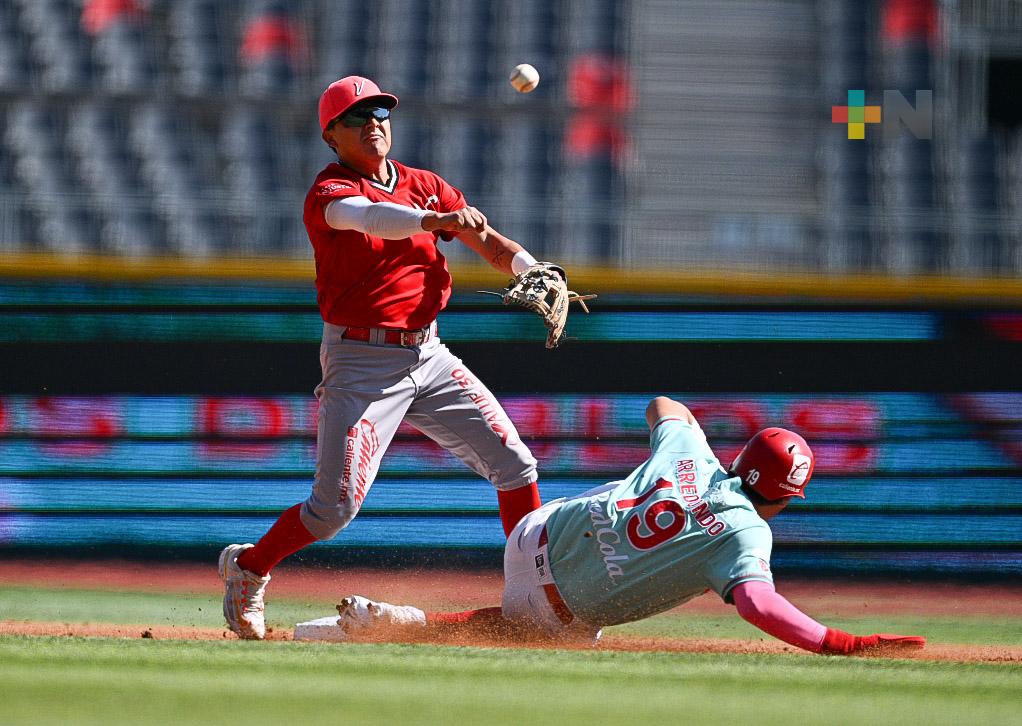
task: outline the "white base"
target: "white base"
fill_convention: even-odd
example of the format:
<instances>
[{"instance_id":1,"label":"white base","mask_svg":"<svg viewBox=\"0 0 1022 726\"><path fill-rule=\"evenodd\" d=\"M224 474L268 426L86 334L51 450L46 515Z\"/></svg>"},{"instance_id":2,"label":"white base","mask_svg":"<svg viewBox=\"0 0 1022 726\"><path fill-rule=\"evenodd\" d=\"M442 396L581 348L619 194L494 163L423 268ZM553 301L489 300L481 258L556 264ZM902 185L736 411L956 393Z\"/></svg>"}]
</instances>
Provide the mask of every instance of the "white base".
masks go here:
<instances>
[{"instance_id":1,"label":"white base","mask_svg":"<svg viewBox=\"0 0 1022 726\"><path fill-rule=\"evenodd\" d=\"M349 640L349 636L338 626L339 616L335 615L296 624L294 632L294 640L312 641L343 642Z\"/></svg>"}]
</instances>

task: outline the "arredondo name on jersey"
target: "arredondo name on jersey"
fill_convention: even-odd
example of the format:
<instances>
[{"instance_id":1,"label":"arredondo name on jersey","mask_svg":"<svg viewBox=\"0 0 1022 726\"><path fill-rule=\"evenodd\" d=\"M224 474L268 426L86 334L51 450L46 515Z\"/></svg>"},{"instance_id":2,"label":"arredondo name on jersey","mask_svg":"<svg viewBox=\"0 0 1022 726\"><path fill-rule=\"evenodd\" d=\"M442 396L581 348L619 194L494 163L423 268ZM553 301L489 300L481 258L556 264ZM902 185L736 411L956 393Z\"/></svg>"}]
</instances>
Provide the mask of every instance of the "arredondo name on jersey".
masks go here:
<instances>
[{"instance_id":1,"label":"arredondo name on jersey","mask_svg":"<svg viewBox=\"0 0 1022 726\"><path fill-rule=\"evenodd\" d=\"M711 536L717 536L726 529L726 524L717 518L715 514L710 510L708 505L698 493L695 483L696 477L693 460L680 460L677 464L677 471L680 492L686 508L700 526Z\"/></svg>"},{"instance_id":2,"label":"arredondo name on jersey","mask_svg":"<svg viewBox=\"0 0 1022 726\"><path fill-rule=\"evenodd\" d=\"M624 536L630 546L640 552L649 551L662 546L684 530L689 516L711 537L719 535L727 529L726 523L719 519L699 493L695 484L697 477L693 460L678 460L676 468L682 502L668 497L658 499L640 511L636 511L622 520L624 524ZM595 540L611 583L616 586L619 578L623 577L625 564L631 560L630 555L617 551L622 544L622 534L616 529L601 500L595 497L587 507L592 524ZM637 497L617 500L614 504L619 512L637 510L659 491L673 489L674 483L661 477L648 489Z\"/></svg>"}]
</instances>

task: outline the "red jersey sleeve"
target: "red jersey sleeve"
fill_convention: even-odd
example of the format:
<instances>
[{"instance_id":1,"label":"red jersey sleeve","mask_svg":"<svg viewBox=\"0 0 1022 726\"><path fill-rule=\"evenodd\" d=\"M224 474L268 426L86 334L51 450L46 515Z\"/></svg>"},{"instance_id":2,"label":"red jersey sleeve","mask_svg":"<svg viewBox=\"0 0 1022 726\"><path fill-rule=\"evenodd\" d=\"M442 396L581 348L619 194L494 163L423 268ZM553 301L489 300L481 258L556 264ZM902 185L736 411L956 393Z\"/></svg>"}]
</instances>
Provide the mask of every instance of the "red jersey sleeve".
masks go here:
<instances>
[{"instance_id":1,"label":"red jersey sleeve","mask_svg":"<svg viewBox=\"0 0 1022 726\"><path fill-rule=\"evenodd\" d=\"M359 180L342 176L343 168L337 165L332 164L321 172L307 194L304 207L304 220L307 226L313 229L326 231L330 229L326 222L324 209L328 203L334 199L356 196L364 196L364 191Z\"/></svg>"},{"instance_id":2,"label":"red jersey sleeve","mask_svg":"<svg viewBox=\"0 0 1022 726\"><path fill-rule=\"evenodd\" d=\"M437 189L436 195L438 200L437 205L437 211L443 213L453 212L462 209L469 205L461 191L451 185L446 180L436 175ZM456 232L441 231L438 236L445 241L450 241L455 238Z\"/></svg>"},{"instance_id":3,"label":"red jersey sleeve","mask_svg":"<svg viewBox=\"0 0 1022 726\"><path fill-rule=\"evenodd\" d=\"M359 182L345 179L327 178L318 181L312 188L312 193L321 204L324 205L333 199L354 196L360 196L363 194Z\"/></svg>"}]
</instances>

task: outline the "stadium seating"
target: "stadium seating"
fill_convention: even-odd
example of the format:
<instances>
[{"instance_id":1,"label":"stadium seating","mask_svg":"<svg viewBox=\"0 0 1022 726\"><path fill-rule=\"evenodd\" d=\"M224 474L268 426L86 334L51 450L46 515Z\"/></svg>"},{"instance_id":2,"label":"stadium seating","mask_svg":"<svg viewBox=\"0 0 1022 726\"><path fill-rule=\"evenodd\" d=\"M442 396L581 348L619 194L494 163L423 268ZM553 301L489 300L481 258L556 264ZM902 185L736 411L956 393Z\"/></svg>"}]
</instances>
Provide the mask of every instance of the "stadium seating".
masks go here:
<instances>
[{"instance_id":1,"label":"stadium seating","mask_svg":"<svg viewBox=\"0 0 1022 726\"><path fill-rule=\"evenodd\" d=\"M329 10L322 9L313 16L314 40L318 59L313 70L312 84L318 87L325 88L328 84L349 72L369 72L363 69L366 59L365 32L352 33L352 28L364 28L362 17L372 6L345 2L333 3Z\"/></svg>"},{"instance_id":2,"label":"stadium seating","mask_svg":"<svg viewBox=\"0 0 1022 726\"><path fill-rule=\"evenodd\" d=\"M216 0L178 0L171 8L168 17L168 36L170 59L174 68L172 86L178 92L187 96L216 98L226 90L226 64L225 60L226 44L222 36L222 21L220 5Z\"/></svg>"},{"instance_id":3,"label":"stadium seating","mask_svg":"<svg viewBox=\"0 0 1022 726\"><path fill-rule=\"evenodd\" d=\"M66 135L68 148L76 166L77 174L84 188L90 190L92 203L99 216L99 237L97 241L101 251L126 256L153 254L162 249L162 231L156 222L149 195L142 194L143 185L138 174L138 164L124 145L126 130L125 119L107 107L93 103L87 103L77 108L71 116Z\"/></svg>"},{"instance_id":4,"label":"stadium seating","mask_svg":"<svg viewBox=\"0 0 1022 726\"><path fill-rule=\"evenodd\" d=\"M838 98L849 89L866 89L869 64L868 46L869 42L868 9L866 4L849 0L824 0L818 4L820 19L820 67L822 91L829 97Z\"/></svg>"},{"instance_id":5,"label":"stadium seating","mask_svg":"<svg viewBox=\"0 0 1022 726\"><path fill-rule=\"evenodd\" d=\"M1007 155L1004 176L1005 182L1008 188L1007 201L1008 226L1010 231L1008 239L1009 249L1006 260L1008 271L1018 274L1022 271L1022 128L1015 132Z\"/></svg>"},{"instance_id":6,"label":"stadium seating","mask_svg":"<svg viewBox=\"0 0 1022 726\"><path fill-rule=\"evenodd\" d=\"M953 165L954 175L953 185L954 199L953 208L958 216L957 225L960 230L953 253L953 264L959 269L978 271L1002 267L1007 261L1002 258L1006 251L1001 228L1002 188L1005 174L999 170L1004 161L1003 143L993 134L966 135L959 140Z\"/></svg>"},{"instance_id":7,"label":"stadium seating","mask_svg":"<svg viewBox=\"0 0 1022 726\"><path fill-rule=\"evenodd\" d=\"M492 138L484 125L474 120L455 118L436 125L434 129L434 142L436 147L445 151L437 160L436 170L455 184L458 188L478 192L484 188L487 176L484 164L484 156L488 138Z\"/></svg>"},{"instance_id":8,"label":"stadium seating","mask_svg":"<svg viewBox=\"0 0 1022 726\"><path fill-rule=\"evenodd\" d=\"M843 137L828 140L821 151L820 158L824 212L823 245L820 263L823 268L833 271L858 271L872 269L878 260L873 239L873 195L875 183L872 160L874 143L867 140L852 145Z\"/></svg>"},{"instance_id":9,"label":"stadium seating","mask_svg":"<svg viewBox=\"0 0 1022 726\"><path fill-rule=\"evenodd\" d=\"M12 6L5 4L0 4L0 91L10 92L20 90L28 86L28 67L22 35L19 31L16 15Z\"/></svg>"},{"instance_id":10,"label":"stadium seating","mask_svg":"<svg viewBox=\"0 0 1022 726\"><path fill-rule=\"evenodd\" d=\"M244 95L257 98L279 98L289 96L301 81L306 68L308 52L306 32L300 19L294 17L289 4L275 0L252 3L252 10L243 18L239 50L240 78L240 88Z\"/></svg>"},{"instance_id":11,"label":"stadium seating","mask_svg":"<svg viewBox=\"0 0 1022 726\"><path fill-rule=\"evenodd\" d=\"M33 235L38 248L69 254L76 254L87 250L93 222L80 194L68 194L77 188L67 166L60 141L61 125L59 115L50 109L31 101L16 103L8 112L4 140L13 160L12 177L21 189L32 191L25 196L24 209L32 227L37 232Z\"/></svg>"},{"instance_id":12,"label":"stadium seating","mask_svg":"<svg viewBox=\"0 0 1022 726\"><path fill-rule=\"evenodd\" d=\"M903 133L895 141L882 145L881 158L883 162L883 211L888 237L884 263L888 270L897 274L903 274L916 270L935 272L945 269L948 262L946 249L936 221L936 182L932 144L928 141L915 139Z\"/></svg>"},{"instance_id":13,"label":"stadium seating","mask_svg":"<svg viewBox=\"0 0 1022 726\"><path fill-rule=\"evenodd\" d=\"M885 75L884 88L896 89L903 94L910 99L917 89L933 89L932 58L928 44L920 39L886 45L883 51Z\"/></svg>"},{"instance_id":14,"label":"stadium seating","mask_svg":"<svg viewBox=\"0 0 1022 726\"><path fill-rule=\"evenodd\" d=\"M374 20L379 28L373 54L379 54L375 78L382 87L398 89L417 89L426 87L428 70L434 67L433 56L441 50L433 46L429 41L431 13L429 0L406 0L400 3L394 2L379 3Z\"/></svg>"},{"instance_id":15,"label":"stadium seating","mask_svg":"<svg viewBox=\"0 0 1022 726\"><path fill-rule=\"evenodd\" d=\"M30 56L37 69L36 79L40 88L50 93L75 92L91 86L93 70L87 51L86 41L78 25L77 11L70 3L59 0L18 0L20 15L21 30L28 38Z\"/></svg>"},{"instance_id":16,"label":"stadium seating","mask_svg":"<svg viewBox=\"0 0 1022 726\"><path fill-rule=\"evenodd\" d=\"M1020 217L1018 143L958 142L957 132L946 128L930 145L883 138L880 127L869 127L866 142L847 141L821 110L842 102L850 89L915 91L935 87L947 70L933 53L937 15L922 2L861 3L856 0L802 0L781 4L695 0L524 0L514 3L479 0L256 0L246 3L194 0L10 0L0 4L0 92L8 99L0 193L6 227L26 236L18 245L113 254L308 254L297 211L313 174L331 159L315 125L315 102L324 85L349 72L369 75L403 99L395 118L395 159L439 170L501 224L549 252L578 260L686 264L723 256L730 265L795 264L806 269L928 271L958 268L975 272L1016 269ZM515 94L506 81L511 67L525 61L538 66L543 80L532 94ZM576 91L600 78L610 79L594 101ZM552 207L541 221L532 210L544 201ZM609 64L586 78L586 62ZM32 134L33 113L47 117Z\"/></svg>"},{"instance_id":17,"label":"stadium seating","mask_svg":"<svg viewBox=\"0 0 1022 726\"><path fill-rule=\"evenodd\" d=\"M223 227L214 222L217 212L215 201L223 195L207 172L215 163L215 145L195 128L191 128L169 108L159 103L151 103L139 108L131 115L128 135L129 145L139 158L142 180L155 202L156 209L167 229L168 245L171 251L189 255L204 256L224 249L220 231Z\"/></svg>"},{"instance_id":18,"label":"stadium seating","mask_svg":"<svg viewBox=\"0 0 1022 726\"><path fill-rule=\"evenodd\" d=\"M435 23L436 28L443 28L442 36L453 38L476 38L477 42L448 42L435 30L436 43L440 45L441 51L434 56L435 65L432 70L432 90L439 99L452 103L468 103L480 98L487 92L489 76L498 70L509 74L509 69L492 67L494 62L489 51L493 31L490 19L490 6L485 3L466 3L461 0L437 0L433 6L438 17L444 18L444 24ZM497 72L498 79L503 79L503 73Z\"/></svg>"},{"instance_id":19,"label":"stadium seating","mask_svg":"<svg viewBox=\"0 0 1022 726\"><path fill-rule=\"evenodd\" d=\"M144 94L153 90L155 75L153 60L150 55L148 16L143 6L136 0L83 0L81 8L80 25L91 42L92 58L96 73L97 88L112 94Z\"/></svg>"}]
</instances>

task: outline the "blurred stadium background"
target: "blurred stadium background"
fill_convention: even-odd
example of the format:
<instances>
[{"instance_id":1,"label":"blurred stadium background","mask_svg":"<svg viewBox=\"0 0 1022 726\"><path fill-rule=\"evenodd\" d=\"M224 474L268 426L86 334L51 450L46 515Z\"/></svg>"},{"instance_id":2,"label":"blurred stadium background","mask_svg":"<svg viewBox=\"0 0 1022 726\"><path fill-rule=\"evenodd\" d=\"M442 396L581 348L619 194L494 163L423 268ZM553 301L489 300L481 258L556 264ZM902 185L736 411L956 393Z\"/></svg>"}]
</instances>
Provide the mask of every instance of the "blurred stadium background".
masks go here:
<instances>
[{"instance_id":1,"label":"blurred stadium background","mask_svg":"<svg viewBox=\"0 0 1022 726\"><path fill-rule=\"evenodd\" d=\"M456 244L444 246L459 288L441 324L444 338L501 396L541 460L545 499L617 477L644 457L641 410L649 396L665 392L693 402L723 460L758 427L777 422L799 428L822 452L813 496L777 522L777 565L783 569L1022 576L1022 357L1022 4L1016 0L730 0L383 0L371 3L337 0L0 0L0 550L209 556L224 543L258 537L281 509L305 497L313 464L317 330L311 252L299 212L309 182L331 156L316 127L315 103L326 84L350 72L368 75L402 99L394 121L395 159L441 172L496 224L536 254L568 265L574 285L602 293L593 316L573 318L571 343L546 353L535 320L503 309L473 291L502 282ZM499 560L500 532L492 490L409 429L396 442L360 518L334 542L313 547L322 557L400 560L435 557L494 563ZM856 88L878 105L884 90L933 90L933 139L866 126L865 140L852 140L830 114ZM542 85L529 96L513 93L506 76L521 61L540 69Z\"/></svg>"}]
</instances>

